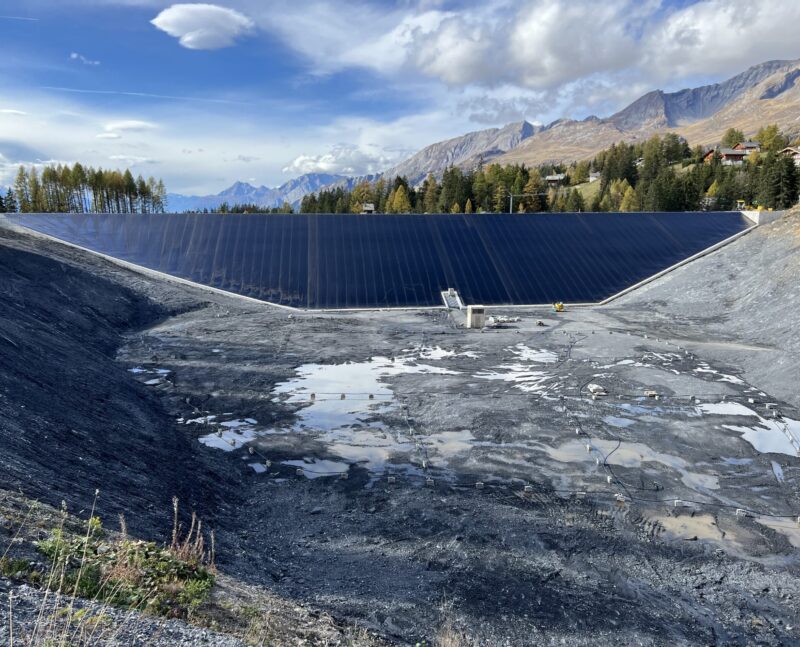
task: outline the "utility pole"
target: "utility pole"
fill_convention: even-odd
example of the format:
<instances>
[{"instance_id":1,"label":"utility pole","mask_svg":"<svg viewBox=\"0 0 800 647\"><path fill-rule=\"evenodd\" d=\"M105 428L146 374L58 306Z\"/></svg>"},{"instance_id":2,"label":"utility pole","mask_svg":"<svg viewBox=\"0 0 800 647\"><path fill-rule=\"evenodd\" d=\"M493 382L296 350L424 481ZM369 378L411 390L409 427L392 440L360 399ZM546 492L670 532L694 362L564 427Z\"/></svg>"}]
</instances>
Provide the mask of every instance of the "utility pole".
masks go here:
<instances>
[{"instance_id":1,"label":"utility pole","mask_svg":"<svg viewBox=\"0 0 800 647\"><path fill-rule=\"evenodd\" d=\"M510 199L509 210L509 214L513 214L513 201L514 197L522 198L525 197L542 196L542 195L546 196L548 194L545 192L514 194L509 192L508 194Z\"/></svg>"}]
</instances>

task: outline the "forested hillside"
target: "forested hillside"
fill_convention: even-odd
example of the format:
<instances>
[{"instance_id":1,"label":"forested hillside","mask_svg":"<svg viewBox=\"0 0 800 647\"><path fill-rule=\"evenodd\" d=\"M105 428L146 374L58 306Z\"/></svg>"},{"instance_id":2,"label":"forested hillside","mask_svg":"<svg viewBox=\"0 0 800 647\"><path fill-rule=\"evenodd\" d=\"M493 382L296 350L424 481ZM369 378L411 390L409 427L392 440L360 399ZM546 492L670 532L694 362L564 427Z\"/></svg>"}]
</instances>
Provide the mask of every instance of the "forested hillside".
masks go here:
<instances>
[{"instance_id":1,"label":"forested hillside","mask_svg":"<svg viewBox=\"0 0 800 647\"><path fill-rule=\"evenodd\" d=\"M677 211L707 209L726 210L735 208L738 202L765 208L787 208L797 203L799 190L798 169L793 159L780 152L791 142L773 125L762 128L758 134L761 149L747 156L741 164L728 165L718 153L706 159L707 150L699 146L691 148L688 142L672 133L635 144L620 142L599 153L593 160L564 165L544 165L530 169L521 164L507 165L492 164L468 173L455 166L447 169L439 182L432 174L416 189L405 178L381 179L374 183L363 182L350 191L339 188L305 196L300 209L305 213L333 213L360 212L369 204L379 213L439 213L567 211ZM733 146L745 140L741 132L731 129L725 136L724 146Z\"/></svg>"}]
</instances>

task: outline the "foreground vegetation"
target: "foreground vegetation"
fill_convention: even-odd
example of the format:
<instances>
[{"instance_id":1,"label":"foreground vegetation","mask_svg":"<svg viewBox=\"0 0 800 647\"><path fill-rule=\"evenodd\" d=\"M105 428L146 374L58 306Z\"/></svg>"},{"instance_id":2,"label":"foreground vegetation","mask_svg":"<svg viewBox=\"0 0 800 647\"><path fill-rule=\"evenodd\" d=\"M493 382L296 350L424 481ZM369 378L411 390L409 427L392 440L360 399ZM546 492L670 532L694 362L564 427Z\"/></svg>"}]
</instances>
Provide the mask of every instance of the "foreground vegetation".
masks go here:
<instances>
[{"instance_id":1,"label":"foreground vegetation","mask_svg":"<svg viewBox=\"0 0 800 647\"><path fill-rule=\"evenodd\" d=\"M198 627L233 636L250 645L306 644L357 647L383 646L387 643L360 627L341 625L328 615L219 573L214 564L213 534L203 532L201 522L193 516L184 530L178 518L175 500L171 541L164 545L129 537L122 517L118 533L107 530L93 513L84 521L69 514L63 506L60 511L8 491L0 490L0 537L7 531L9 540L0 544L0 604L4 610L0 620L0 644L24 647L89 647L99 644L127 644L131 635L150 636L143 644L164 644L163 628L174 618ZM8 596L2 595L3 580L28 585L38 592L33 612L21 613L19 595L12 586Z\"/></svg>"}]
</instances>

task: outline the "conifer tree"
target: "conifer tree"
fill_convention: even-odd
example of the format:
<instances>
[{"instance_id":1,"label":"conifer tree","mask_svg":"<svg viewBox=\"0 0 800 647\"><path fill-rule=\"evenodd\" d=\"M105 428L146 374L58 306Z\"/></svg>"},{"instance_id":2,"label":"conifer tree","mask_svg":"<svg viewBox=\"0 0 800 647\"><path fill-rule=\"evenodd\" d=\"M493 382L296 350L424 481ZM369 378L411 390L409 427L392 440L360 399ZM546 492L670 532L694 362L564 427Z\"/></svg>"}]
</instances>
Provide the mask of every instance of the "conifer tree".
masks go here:
<instances>
[{"instance_id":1,"label":"conifer tree","mask_svg":"<svg viewBox=\"0 0 800 647\"><path fill-rule=\"evenodd\" d=\"M401 183L394 192L394 197L392 203L392 213L411 213L412 208L405 185Z\"/></svg>"},{"instance_id":2,"label":"conifer tree","mask_svg":"<svg viewBox=\"0 0 800 647\"><path fill-rule=\"evenodd\" d=\"M436 213L438 209L439 189L436 179L431 173L425 181L423 201L423 208L425 213Z\"/></svg>"},{"instance_id":3,"label":"conifer tree","mask_svg":"<svg viewBox=\"0 0 800 647\"><path fill-rule=\"evenodd\" d=\"M619 210L623 212L633 212L638 210L638 202L636 192L632 187L628 186L620 204Z\"/></svg>"},{"instance_id":4,"label":"conifer tree","mask_svg":"<svg viewBox=\"0 0 800 647\"><path fill-rule=\"evenodd\" d=\"M26 213L31 212L31 202L29 188L28 176L26 170L23 166L20 166L15 179L14 187L14 191L17 201L17 205L19 213Z\"/></svg>"},{"instance_id":5,"label":"conifer tree","mask_svg":"<svg viewBox=\"0 0 800 647\"><path fill-rule=\"evenodd\" d=\"M494 201L493 206L496 213L504 213L508 208L509 201L507 188L502 184L498 184L494 193Z\"/></svg>"},{"instance_id":6,"label":"conifer tree","mask_svg":"<svg viewBox=\"0 0 800 647\"><path fill-rule=\"evenodd\" d=\"M567 198L565 207L567 212L581 212L585 210L585 204L581 192L576 189L571 189Z\"/></svg>"},{"instance_id":7,"label":"conifer tree","mask_svg":"<svg viewBox=\"0 0 800 647\"><path fill-rule=\"evenodd\" d=\"M5 201L5 208L7 213L17 213L17 205L14 193L10 187L6 192Z\"/></svg>"},{"instance_id":8,"label":"conifer tree","mask_svg":"<svg viewBox=\"0 0 800 647\"><path fill-rule=\"evenodd\" d=\"M741 130L731 127L725 133L722 139L721 145L726 148L733 148L740 143L744 142L745 138L744 134Z\"/></svg>"}]
</instances>

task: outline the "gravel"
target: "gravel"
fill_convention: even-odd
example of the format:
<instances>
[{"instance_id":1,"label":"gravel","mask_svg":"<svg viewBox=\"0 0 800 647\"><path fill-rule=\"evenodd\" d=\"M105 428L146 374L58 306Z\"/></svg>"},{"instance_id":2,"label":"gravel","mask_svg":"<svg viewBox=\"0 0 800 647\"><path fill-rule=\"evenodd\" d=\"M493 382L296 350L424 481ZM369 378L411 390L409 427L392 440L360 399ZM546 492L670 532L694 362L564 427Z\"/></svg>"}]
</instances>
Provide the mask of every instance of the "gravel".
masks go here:
<instances>
[{"instance_id":1,"label":"gravel","mask_svg":"<svg viewBox=\"0 0 800 647\"><path fill-rule=\"evenodd\" d=\"M58 603L54 603L51 595L46 598L43 592L23 584L14 584L0 577L0 600L4 609L13 609L14 626L9 628L8 613L3 613L0 619L0 645L11 645L11 628L13 632L15 645L28 645L32 639L34 645L45 645L64 637L69 645L76 647L170 647L181 646L240 647L246 644L232 637L192 626L180 621L164 619L142 614L129 612L77 599L68 614L70 599L63 599ZM70 617L76 618L69 626L66 619Z\"/></svg>"}]
</instances>

